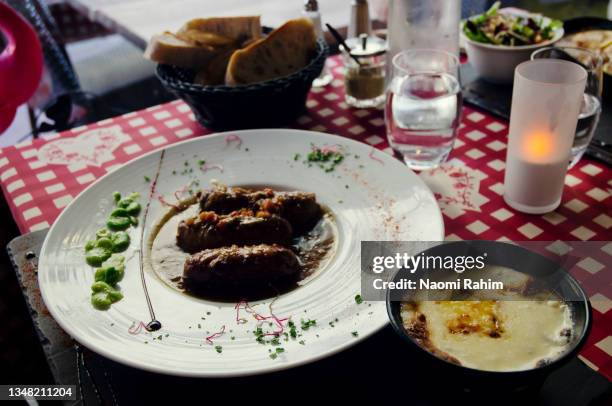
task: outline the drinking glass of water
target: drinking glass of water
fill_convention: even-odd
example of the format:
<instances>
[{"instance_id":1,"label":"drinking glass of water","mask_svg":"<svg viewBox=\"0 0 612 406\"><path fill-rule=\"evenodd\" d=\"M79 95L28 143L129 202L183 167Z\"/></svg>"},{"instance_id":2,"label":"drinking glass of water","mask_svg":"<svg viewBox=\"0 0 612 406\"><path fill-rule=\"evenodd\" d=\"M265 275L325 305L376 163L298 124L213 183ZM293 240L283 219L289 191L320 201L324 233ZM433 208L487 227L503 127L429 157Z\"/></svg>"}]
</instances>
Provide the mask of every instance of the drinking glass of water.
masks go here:
<instances>
[{"instance_id":1,"label":"drinking glass of water","mask_svg":"<svg viewBox=\"0 0 612 406\"><path fill-rule=\"evenodd\" d=\"M569 160L569 169L577 164L583 155L592 139L602 111L601 103L602 85L602 58L594 52L582 48L568 47L563 47L550 47L535 51L531 56L531 60L543 58L567 60L578 63L586 70L588 75L580 113Z\"/></svg>"},{"instance_id":2,"label":"drinking glass of water","mask_svg":"<svg viewBox=\"0 0 612 406\"><path fill-rule=\"evenodd\" d=\"M392 60L392 74L386 97L385 112L386 131L389 143L395 154L405 162L411 169L422 170L434 168L446 161L452 149L459 125L462 105L461 89L459 79L459 62L457 57L445 51L429 49L414 49L398 53Z\"/></svg>"}]
</instances>

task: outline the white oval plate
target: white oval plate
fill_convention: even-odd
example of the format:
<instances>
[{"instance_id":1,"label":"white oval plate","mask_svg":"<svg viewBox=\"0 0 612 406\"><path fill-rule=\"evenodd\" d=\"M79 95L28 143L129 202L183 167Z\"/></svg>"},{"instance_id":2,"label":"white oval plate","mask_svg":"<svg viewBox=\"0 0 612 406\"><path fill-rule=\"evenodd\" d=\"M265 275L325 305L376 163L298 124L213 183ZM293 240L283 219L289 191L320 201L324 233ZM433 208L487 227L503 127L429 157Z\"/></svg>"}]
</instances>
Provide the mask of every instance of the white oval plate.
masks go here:
<instances>
[{"instance_id":1,"label":"white oval plate","mask_svg":"<svg viewBox=\"0 0 612 406\"><path fill-rule=\"evenodd\" d=\"M143 208L150 188L144 177L154 177L161 151L152 152L123 166L92 184L67 207L53 225L43 245L39 263L39 284L44 301L55 320L73 337L85 346L109 358L131 366L161 373L201 377L217 377L255 374L293 367L328 356L352 345L374 333L388 322L384 302L356 303L355 296L360 292L360 241L365 240L441 240L444 234L442 217L433 195L418 176L397 160L367 145L344 138L320 133L284 129L223 133L187 141L167 147L157 187L158 192L171 201L173 192L196 178L204 188L214 179L231 186L259 184L315 192L319 201L329 207L335 215L340 234L338 249L327 268L307 284L278 297L272 305L276 317L291 317L298 327L302 318L316 320L316 324L295 340L280 340L285 352L272 360L269 355L276 347L257 343L253 334L258 322L243 310L240 315L247 323L237 323L234 305L201 300L180 293L165 285L154 273L146 273L146 281L156 314L163 326L159 332L131 334L127 331L135 323L150 320L140 279L137 253L140 229L132 229L132 243L126 254L127 262L125 278L119 283L125 297L106 311L95 310L90 303L90 287L93 281L93 269L84 262L84 244L102 227L113 206L112 192L140 192ZM341 147L347 156L331 173L303 162L313 145ZM146 233L166 209L156 198L152 203L146 226ZM260 313L268 316L271 299L250 304ZM226 333L208 343L205 337L221 330L224 325ZM198 169L197 160L205 160L209 169L205 171ZM216 351L214 346L222 346L222 354Z\"/></svg>"}]
</instances>

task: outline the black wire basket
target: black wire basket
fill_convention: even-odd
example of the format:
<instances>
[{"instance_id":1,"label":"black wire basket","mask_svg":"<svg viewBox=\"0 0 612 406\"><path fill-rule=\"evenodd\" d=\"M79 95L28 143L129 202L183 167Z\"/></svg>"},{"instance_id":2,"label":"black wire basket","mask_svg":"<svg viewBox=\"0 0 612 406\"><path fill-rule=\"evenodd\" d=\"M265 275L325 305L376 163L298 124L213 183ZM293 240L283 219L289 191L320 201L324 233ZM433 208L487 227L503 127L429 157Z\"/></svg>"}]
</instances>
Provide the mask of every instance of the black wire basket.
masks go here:
<instances>
[{"instance_id":1,"label":"black wire basket","mask_svg":"<svg viewBox=\"0 0 612 406\"><path fill-rule=\"evenodd\" d=\"M223 85L201 85L193 83L196 71L170 65L158 64L156 71L157 76L166 88L187 103L191 108L200 124L214 130L227 130L253 128L278 127L286 125L299 116L305 109L305 102L313 81L322 71L329 49L323 40L318 40L315 53L309 64L291 75L263 82L246 85L231 86Z\"/></svg>"}]
</instances>

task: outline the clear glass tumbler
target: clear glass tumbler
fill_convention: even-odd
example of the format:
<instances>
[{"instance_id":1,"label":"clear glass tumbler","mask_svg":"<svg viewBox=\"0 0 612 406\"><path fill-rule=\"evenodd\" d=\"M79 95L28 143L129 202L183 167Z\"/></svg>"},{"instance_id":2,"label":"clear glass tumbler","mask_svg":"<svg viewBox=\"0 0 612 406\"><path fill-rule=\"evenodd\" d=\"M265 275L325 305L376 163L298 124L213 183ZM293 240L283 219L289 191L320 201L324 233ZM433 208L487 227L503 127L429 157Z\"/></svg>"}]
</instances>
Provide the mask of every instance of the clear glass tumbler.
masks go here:
<instances>
[{"instance_id":1,"label":"clear glass tumbler","mask_svg":"<svg viewBox=\"0 0 612 406\"><path fill-rule=\"evenodd\" d=\"M389 58L393 58L399 52L410 49L439 49L447 51L454 55L459 55L459 30L461 14L462 2L457 0L388 0L388 26ZM392 59L388 59L389 66Z\"/></svg>"},{"instance_id":2,"label":"clear glass tumbler","mask_svg":"<svg viewBox=\"0 0 612 406\"><path fill-rule=\"evenodd\" d=\"M577 62L588 72L587 81L582 103L570 156L569 169L577 164L583 155L592 139L598 124L602 110L601 104L602 86L602 58L597 54L584 48L566 47L549 47L535 51L531 56L531 60L542 59L555 59L568 60L573 62Z\"/></svg>"},{"instance_id":3,"label":"clear glass tumbler","mask_svg":"<svg viewBox=\"0 0 612 406\"><path fill-rule=\"evenodd\" d=\"M460 121L462 102L461 90L459 78L459 62L457 57L445 51L429 49L416 49L401 52L393 58L392 77L386 94L385 113L386 130L389 143L395 154L411 168L417 170L432 169L445 162L452 149Z\"/></svg>"}]
</instances>

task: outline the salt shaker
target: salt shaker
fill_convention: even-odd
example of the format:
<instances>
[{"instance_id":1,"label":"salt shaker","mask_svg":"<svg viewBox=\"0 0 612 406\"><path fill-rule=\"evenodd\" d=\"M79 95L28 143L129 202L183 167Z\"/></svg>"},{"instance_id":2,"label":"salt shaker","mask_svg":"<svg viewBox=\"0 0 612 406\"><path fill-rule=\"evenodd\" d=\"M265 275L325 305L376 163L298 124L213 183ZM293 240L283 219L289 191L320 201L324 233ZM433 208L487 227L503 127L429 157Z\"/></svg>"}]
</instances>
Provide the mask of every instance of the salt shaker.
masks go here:
<instances>
[{"instance_id":1,"label":"salt shaker","mask_svg":"<svg viewBox=\"0 0 612 406\"><path fill-rule=\"evenodd\" d=\"M316 34L319 39L323 39L323 33L321 19L321 13L320 15L318 4L316 0L305 0L303 9L302 13L305 17L310 19L315 27ZM325 86L331 82L333 78L325 62L323 69L321 73L318 77L313 80L313 87L320 87Z\"/></svg>"}]
</instances>

